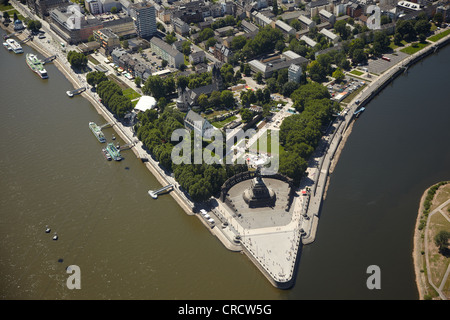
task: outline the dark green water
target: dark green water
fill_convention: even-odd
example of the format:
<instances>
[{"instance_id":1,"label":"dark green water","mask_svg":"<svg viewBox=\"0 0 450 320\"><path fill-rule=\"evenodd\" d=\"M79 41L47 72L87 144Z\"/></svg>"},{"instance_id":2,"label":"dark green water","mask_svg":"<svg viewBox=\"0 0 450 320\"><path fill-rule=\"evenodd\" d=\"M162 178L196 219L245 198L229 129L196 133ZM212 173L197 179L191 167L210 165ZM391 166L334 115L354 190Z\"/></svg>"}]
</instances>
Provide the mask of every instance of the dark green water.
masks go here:
<instances>
[{"instance_id":1,"label":"dark green water","mask_svg":"<svg viewBox=\"0 0 450 320\"><path fill-rule=\"evenodd\" d=\"M411 255L413 230L420 196L429 185L441 180L450 179L449 125L450 109L446 75L450 74L450 48L448 47L410 69L409 75L398 79L371 103L355 125L331 180L331 184L322 210L316 242L303 249L296 286L287 292L275 289L245 256L228 251L195 217L187 216L170 196L163 196L155 201L148 196L147 191L160 185L131 151L124 151L125 160L121 162L106 162L101 153L101 145L87 128L90 120L102 125L104 120L86 100L79 95L71 99L64 93L73 87L52 64L46 66L50 79L42 80L27 67L24 55L16 55L4 49L0 50L1 142L0 175L0 298L5 299L362 299L417 299ZM375 292L366 288L366 267L373 264L381 266L382 289ZM81 290L69 290L66 286L66 267L73 264L81 268ZM104 129L107 139L111 141L113 129ZM59 241L52 241L53 230L58 232ZM46 224L52 228L51 235L44 232ZM24 47L25 52L32 52L32 48Z\"/></svg>"}]
</instances>

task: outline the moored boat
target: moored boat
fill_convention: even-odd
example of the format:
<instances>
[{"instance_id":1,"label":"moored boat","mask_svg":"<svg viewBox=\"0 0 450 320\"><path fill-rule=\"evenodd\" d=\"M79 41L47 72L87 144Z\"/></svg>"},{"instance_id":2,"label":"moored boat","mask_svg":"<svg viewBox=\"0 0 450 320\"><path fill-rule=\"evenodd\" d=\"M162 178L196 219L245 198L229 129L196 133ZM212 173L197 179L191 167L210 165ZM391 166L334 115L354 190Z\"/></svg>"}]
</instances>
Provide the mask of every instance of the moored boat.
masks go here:
<instances>
[{"instance_id":1,"label":"moored boat","mask_svg":"<svg viewBox=\"0 0 450 320\"><path fill-rule=\"evenodd\" d=\"M103 147L102 152L107 160L110 161L112 160L112 157L111 156L105 148L104 149Z\"/></svg>"},{"instance_id":2,"label":"moored boat","mask_svg":"<svg viewBox=\"0 0 450 320\"><path fill-rule=\"evenodd\" d=\"M109 143L106 147L107 152L109 153L113 160L114 159L116 161L121 161L122 159L121 155L119 151L114 145L113 143Z\"/></svg>"},{"instance_id":3,"label":"moored boat","mask_svg":"<svg viewBox=\"0 0 450 320\"><path fill-rule=\"evenodd\" d=\"M41 60L37 58L37 56L33 54L29 53L26 56L26 61L31 70L36 73L43 79L47 79L48 77L48 75L46 69L45 69Z\"/></svg>"},{"instance_id":4,"label":"moored boat","mask_svg":"<svg viewBox=\"0 0 450 320\"><path fill-rule=\"evenodd\" d=\"M8 50L12 50L14 53L18 54L23 53L23 49L21 45L15 40L10 38L11 39L7 39L6 42L9 46L10 49Z\"/></svg>"},{"instance_id":5,"label":"moored boat","mask_svg":"<svg viewBox=\"0 0 450 320\"><path fill-rule=\"evenodd\" d=\"M93 122L89 122L89 127L94 134L101 143L107 142L106 141L106 139L103 133L100 128L97 124Z\"/></svg>"}]
</instances>

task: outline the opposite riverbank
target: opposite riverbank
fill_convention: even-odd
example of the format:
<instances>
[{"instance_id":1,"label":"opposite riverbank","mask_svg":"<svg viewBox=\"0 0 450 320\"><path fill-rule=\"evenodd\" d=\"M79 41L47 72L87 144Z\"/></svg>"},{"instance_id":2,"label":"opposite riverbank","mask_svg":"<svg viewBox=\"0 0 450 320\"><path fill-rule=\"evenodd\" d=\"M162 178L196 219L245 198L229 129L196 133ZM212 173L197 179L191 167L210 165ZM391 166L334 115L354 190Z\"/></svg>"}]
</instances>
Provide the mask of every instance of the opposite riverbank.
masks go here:
<instances>
[{"instance_id":1,"label":"opposite riverbank","mask_svg":"<svg viewBox=\"0 0 450 320\"><path fill-rule=\"evenodd\" d=\"M444 181L432 186L426 190L421 197L416 221L414 234L413 253L414 268L416 277L416 282L419 294L420 300L424 300L439 299L446 300L450 298L450 257L444 255L439 252L434 242L434 237L439 231L444 230L450 232L450 181Z\"/></svg>"}]
</instances>

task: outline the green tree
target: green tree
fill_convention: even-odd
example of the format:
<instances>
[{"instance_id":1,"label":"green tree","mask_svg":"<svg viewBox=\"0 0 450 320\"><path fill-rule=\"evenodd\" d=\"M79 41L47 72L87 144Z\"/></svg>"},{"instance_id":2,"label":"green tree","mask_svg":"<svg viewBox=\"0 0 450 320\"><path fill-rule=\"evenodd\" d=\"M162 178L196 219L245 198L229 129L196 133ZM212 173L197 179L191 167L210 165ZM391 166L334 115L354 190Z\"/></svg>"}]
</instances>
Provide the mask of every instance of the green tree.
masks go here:
<instances>
[{"instance_id":1,"label":"green tree","mask_svg":"<svg viewBox=\"0 0 450 320\"><path fill-rule=\"evenodd\" d=\"M104 81L108 81L108 77L102 72L98 71L94 71L87 74L86 77L88 84L94 87L95 87L99 84Z\"/></svg>"},{"instance_id":2,"label":"green tree","mask_svg":"<svg viewBox=\"0 0 450 320\"><path fill-rule=\"evenodd\" d=\"M111 13L114 14L116 14L118 10L117 7L112 7L111 9Z\"/></svg>"},{"instance_id":3,"label":"green tree","mask_svg":"<svg viewBox=\"0 0 450 320\"><path fill-rule=\"evenodd\" d=\"M41 22L38 20L28 20L27 24L27 28L31 31L35 33L39 31L39 30L42 26Z\"/></svg>"},{"instance_id":4,"label":"green tree","mask_svg":"<svg viewBox=\"0 0 450 320\"><path fill-rule=\"evenodd\" d=\"M442 24L443 20L443 16L441 12L437 12L433 17L433 21L439 26Z\"/></svg>"},{"instance_id":5,"label":"green tree","mask_svg":"<svg viewBox=\"0 0 450 320\"><path fill-rule=\"evenodd\" d=\"M378 31L380 32L375 32L374 36L373 47L375 55L379 55L385 52L389 49L390 41L390 40L388 36L385 32Z\"/></svg>"},{"instance_id":6,"label":"green tree","mask_svg":"<svg viewBox=\"0 0 450 320\"><path fill-rule=\"evenodd\" d=\"M345 77L345 75L340 68L338 68L333 72L332 77L336 79L336 82L341 82Z\"/></svg>"},{"instance_id":7,"label":"green tree","mask_svg":"<svg viewBox=\"0 0 450 320\"><path fill-rule=\"evenodd\" d=\"M10 20L10 16L8 12L6 11L3 12L3 17L5 21L9 21Z\"/></svg>"},{"instance_id":8,"label":"green tree","mask_svg":"<svg viewBox=\"0 0 450 320\"><path fill-rule=\"evenodd\" d=\"M244 123L246 123L250 122L253 118L253 114L249 109L243 108L240 113L241 114L241 118Z\"/></svg>"},{"instance_id":9,"label":"green tree","mask_svg":"<svg viewBox=\"0 0 450 320\"><path fill-rule=\"evenodd\" d=\"M402 42L403 38L401 34L397 32L395 32L394 37L394 44L398 46L399 45L401 45L401 40Z\"/></svg>"},{"instance_id":10,"label":"green tree","mask_svg":"<svg viewBox=\"0 0 450 320\"><path fill-rule=\"evenodd\" d=\"M277 0L273 0L272 9L273 14L276 16L279 14L279 10Z\"/></svg>"},{"instance_id":11,"label":"green tree","mask_svg":"<svg viewBox=\"0 0 450 320\"><path fill-rule=\"evenodd\" d=\"M254 77L255 81L259 84L262 84L263 82L263 76L261 72L257 72Z\"/></svg>"},{"instance_id":12,"label":"green tree","mask_svg":"<svg viewBox=\"0 0 450 320\"><path fill-rule=\"evenodd\" d=\"M141 86L142 81L141 77L137 76L134 81L137 87L140 88Z\"/></svg>"},{"instance_id":13,"label":"green tree","mask_svg":"<svg viewBox=\"0 0 450 320\"><path fill-rule=\"evenodd\" d=\"M415 23L414 28L417 34L423 34L425 35L429 33L431 28L431 24L427 21L429 20L420 19Z\"/></svg>"},{"instance_id":14,"label":"green tree","mask_svg":"<svg viewBox=\"0 0 450 320\"><path fill-rule=\"evenodd\" d=\"M68 61L73 68L78 69L82 69L86 67L88 62L88 60L86 56L82 53L74 51L69 51L67 55Z\"/></svg>"},{"instance_id":15,"label":"green tree","mask_svg":"<svg viewBox=\"0 0 450 320\"><path fill-rule=\"evenodd\" d=\"M440 232L435 235L434 240L435 243L438 248L440 253L442 254L446 254L448 250L448 242L450 238L450 232L443 230L440 231Z\"/></svg>"},{"instance_id":16,"label":"green tree","mask_svg":"<svg viewBox=\"0 0 450 320\"><path fill-rule=\"evenodd\" d=\"M235 103L235 100L232 92L228 90L223 90L221 93L221 101L224 107L227 108L233 108Z\"/></svg>"},{"instance_id":17,"label":"green tree","mask_svg":"<svg viewBox=\"0 0 450 320\"><path fill-rule=\"evenodd\" d=\"M183 41L182 48L182 52L185 56L189 56L191 52L191 42L187 41L185 41L184 43Z\"/></svg>"},{"instance_id":18,"label":"green tree","mask_svg":"<svg viewBox=\"0 0 450 320\"><path fill-rule=\"evenodd\" d=\"M166 34L165 38L165 42L171 45L172 44L177 41L177 39L175 35L170 33Z\"/></svg>"}]
</instances>

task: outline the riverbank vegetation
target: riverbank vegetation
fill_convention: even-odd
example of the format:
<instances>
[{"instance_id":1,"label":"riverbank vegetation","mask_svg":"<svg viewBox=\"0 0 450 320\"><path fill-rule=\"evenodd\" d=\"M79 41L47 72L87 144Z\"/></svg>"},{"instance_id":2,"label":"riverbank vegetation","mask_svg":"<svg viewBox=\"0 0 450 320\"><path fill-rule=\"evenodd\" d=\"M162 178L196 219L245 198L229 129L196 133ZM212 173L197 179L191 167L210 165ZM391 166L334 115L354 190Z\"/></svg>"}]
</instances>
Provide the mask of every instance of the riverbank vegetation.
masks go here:
<instances>
[{"instance_id":1,"label":"riverbank vegetation","mask_svg":"<svg viewBox=\"0 0 450 320\"><path fill-rule=\"evenodd\" d=\"M443 207L431 216L429 214L446 202L450 197L450 181L445 181L434 185L425 192L423 198L422 205L419 209L418 225L415 237L415 262L416 272L419 279L418 285L423 299L428 300L439 298L439 294L433 286L440 287L444 278L445 273L450 265L450 252L449 248L450 230L450 222L446 219L445 215L450 216L450 204ZM450 281L447 281L442 287L442 294L450 298ZM431 280L432 284L428 281Z\"/></svg>"},{"instance_id":2,"label":"riverbank vegetation","mask_svg":"<svg viewBox=\"0 0 450 320\"><path fill-rule=\"evenodd\" d=\"M138 138L153 156L169 174L173 172L175 178L180 185L182 189L188 193L193 201L198 202L205 201L214 195L218 194L223 183L230 177L237 173L247 171L247 165L231 165L209 164L204 163L200 164L175 164L172 162L171 155L173 147L181 142L178 141L171 141L172 134L175 130L184 128L184 114L176 109L172 108L166 108L166 110L158 116L157 110L149 110L138 115L139 122L135 127ZM193 151L188 155L193 163ZM191 150L195 150L193 144Z\"/></svg>"},{"instance_id":3,"label":"riverbank vegetation","mask_svg":"<svg viewBox=\"0 0 450 320\"><path fill-rule=\"evenodd\" d=\"M283 147L280 157L280 172L293 179L294 183L298 185L307 168L307 162L310 157L318 145L323 133L323 128L328 126L334 114L339 108L338 104L330 100L330 96L325 86L312 82L300 87L291 96L294 103L294 108L300 113L287 117L282 123L280 127L280 143Z\"/></svg>"}]
</instances>

